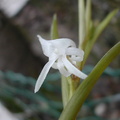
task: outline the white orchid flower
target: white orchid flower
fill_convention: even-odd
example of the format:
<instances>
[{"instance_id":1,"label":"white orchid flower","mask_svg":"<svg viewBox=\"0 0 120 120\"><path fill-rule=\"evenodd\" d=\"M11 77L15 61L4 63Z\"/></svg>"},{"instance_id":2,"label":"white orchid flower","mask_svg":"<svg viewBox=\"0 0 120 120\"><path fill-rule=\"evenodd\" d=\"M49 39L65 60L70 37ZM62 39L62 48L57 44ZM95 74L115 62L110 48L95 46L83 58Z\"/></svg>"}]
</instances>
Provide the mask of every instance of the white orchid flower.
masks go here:
<instances>
[{"instance_id":1,"label":"white orchid flower","mask_svg":"<svg viewBox=\"0 0 120 120\"><path fill-rule=\"evenodd\" d=\"M83 60L84 53L83 50L78 49L75 44L71 39L63 38L52 40L46 40L42 38L42 37L38 35L39 40L41 44L44 55L48 57L49 59L49 60L45 65L43 69L40 74L36 83L34 92L37 92L40 88L44 81L51 67L55 69L58 69L63 76L67 77L71 75L72 74L73 74L78 77L82 79L84 79L88 76L75 67L76 66L76 62L79 62Z\"/></svg>"}]
</instances>

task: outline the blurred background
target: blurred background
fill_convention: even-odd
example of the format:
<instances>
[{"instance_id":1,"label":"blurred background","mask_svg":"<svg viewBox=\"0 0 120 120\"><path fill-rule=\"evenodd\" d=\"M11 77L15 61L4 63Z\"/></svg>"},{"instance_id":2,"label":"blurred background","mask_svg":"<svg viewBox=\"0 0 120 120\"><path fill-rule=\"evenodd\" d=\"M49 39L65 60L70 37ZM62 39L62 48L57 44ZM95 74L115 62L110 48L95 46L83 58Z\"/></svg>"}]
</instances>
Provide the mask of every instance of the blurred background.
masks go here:
<instances>
[{"instance_id":1,"label":"blurred background","mask_svg":"<svg viewBox=\"0 0 120 120\"><path fill-rule=\"evenodd\" d=\"M0 120L57 120L62 110L60 80L60 74L56 70L51 70L49 75L48 75L44 84L39 92L35 94L33 93L36 80L45 63L47 62L47 58L43 55L40 44L36 36L39 34L46 39L50 39L50 28L52 21L53 14L57 12L58 19L59 37L66 37L71 39L78 43L78 5L77 1L71 0L51 0L47 1L43 0L0 0ZM120 120L120 57L117 57L112 63L105 71L102 76L97 83L83 106L78 116L78 120ZM112 19L110 24L104 31L96 43L90 55L85 67L83 71L88 74L93 68L103 55L114 45L120 40L120 10L117 15ZM92 0L92 17L95 24L104 19L109 12L117 8L120 8L120 0Z\"/></svg>"}]
</instances>

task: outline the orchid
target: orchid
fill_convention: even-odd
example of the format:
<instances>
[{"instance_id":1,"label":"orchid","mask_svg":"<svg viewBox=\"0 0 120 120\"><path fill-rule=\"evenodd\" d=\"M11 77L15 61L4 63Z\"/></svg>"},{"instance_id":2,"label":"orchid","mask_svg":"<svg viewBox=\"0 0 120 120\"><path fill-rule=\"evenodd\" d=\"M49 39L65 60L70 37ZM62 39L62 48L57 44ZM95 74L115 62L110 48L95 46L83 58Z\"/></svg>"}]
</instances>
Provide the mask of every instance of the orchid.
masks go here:
<instances>
[{"instance_id":1,"label":"orchid","mask_svg":"<svg viewBox=\"0 0 120 120\"><path fill-rule=\"evenodd\" d=\"M59 120L77 120L78 116L77 115L79 112L83 104L87 98L90 92L94 86L98 79L106 68L120 53L120 42L119 42L104 55L89 74L88 76L81 71L84 67L86 63L86 61L93 47L93 46L100 35L110 22L113 17L118 11L118 9L115 10L108 14L107 17L100 22L96 25L94 23L91 16L92 16L92 8L91 4L92 0L78 0L78 31L79 38L78 43L78 48L77 48L75 43L73 40L66 38L59 38L58 25L57 15L55 14L54 14L52 23L51 25L50 36L52 40L46 40L42 38L42 37L38 35L39 41L40 42L43 53L47 58L48 56L48 61L43 68L37 80L34 91L35 93L39 90L45 79L48 73L51 68L58 69L62 76L61 77L61 87L62 97L63 109L61 114L59 118ZM85 79L84 81L80 82L80 79Z\"/></svg>"},{"instance_id":2,"label":"orchid","mask_svg":"<svg viewBox=\"0 0 120 120\"><path fill-rule=\"evenodd\" d=\"M42 37L38 35L39 41L41 44L44 55L48 57L49 59L49 60L45 65L39 76L35 86L35 90L33 91L37 92L40 88L44 81L51 67L55 69L58 69L63 76L67 77L71 75L72 74L82 79L84 79L88 76L82 72L78 69L77 70L76 63L81 61L83 60L84 52L83 50L76 48L76 46L74 42L70 39L66 38L62 38L53 40L46 40L42 38Z\"/></svg>"}]
</instances>

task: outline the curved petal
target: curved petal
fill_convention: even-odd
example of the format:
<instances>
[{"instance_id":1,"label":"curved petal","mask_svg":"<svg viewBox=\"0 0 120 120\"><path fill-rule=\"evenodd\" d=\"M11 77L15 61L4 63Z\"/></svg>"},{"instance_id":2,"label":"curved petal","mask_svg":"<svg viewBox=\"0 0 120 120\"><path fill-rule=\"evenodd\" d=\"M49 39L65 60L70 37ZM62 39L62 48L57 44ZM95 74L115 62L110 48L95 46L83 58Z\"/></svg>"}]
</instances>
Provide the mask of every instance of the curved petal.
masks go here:
<instances>
[{"instance_id":1,"label":"curved petal","mask_svg":"<svg viewBox=\"0 0 120 120\"><path fill-rule=\"evenodd\" d=\"M82 61L83 60L84 52L83 50L73 47L70 47L66 49L66 53L64 54L69 55L71 55L71 59L77 61Z\"/></svg>"},{"instance_id":2,"label":"curved petal","mask_svg":"<svg viewBox=\"0 0 120 120\"><path fill-rule=\"evenodd\" d=\"M45 79L51 67L54 63L56 59L52 60L51 60L47 62L39 76L36 83L34 91L35 93L39 90Z\"/></svg>"},{"instance_id":3,"label":"curved petal","mask_svg":"<svg viewBox=\"0 0 120 120\"><path fill-rule=\"evenodd\" d=\"M51 40L50 42L54 47L58 49L60 54L65 54L65 49L69 47L69 46L76 47L75 43L70 39L65 38L61 38L59 39Z\"/></svg>"},{"instance_id":4,"label":"curved petal","mask_svg":"<svg viewBox=\"0 0 120 120\"><path fill-rule=\"evenodd\" d=\"M58 69L57 64L57 60L59 57L60 56L54 53L49 57L49 60L56 58L56 60L52 66L52 68L57 69Z\"/></svg>"},{"instance_id":5,"label":"curved petal","mask_svg":"<svg viewBox=\"0 0 120 120\"><path fill-rule=\"evenodd\" d=\"M58 69L56 61L52 66L52 68L57 69Z\"/></svg>"},{"instance_id":6,"label":"curved petal","mask_svg":"<svg viewBox=\"0 0 120 120\"><path fill-rule=\"evenodd\" d=\"M84 55L84 51L80 49L74 47L70 47L66 49L66 54L69 55L82 55L83 56Z\"/></svg>"},{"instance_id":7,"label":"curved petal","mask_svg":"<svg viewBox=\"0 0 120 120\"><path fill-rule=\"evenodd\" d=\"M60 72L60 73L66 77L70 76L72 74L66 70L61 58L59 58L57 64L58 68Z\"/></svg>"},{"instance_id":8,"label":"curved petal","mask_svg":"<svg viewBox=\"0 0 120 120\"><path fill-rule=\"evenodd\" d=\"M62 62L63 60L63 62L65 66L68 70L69 72L75 75L80 78L84 79L88 76L79 70L67 60L66 56L64 56Z\"/></svg>"},{"instance_id":9,"label":"curved petal","mask_svg":"<svg viewBox=\"0 0 120 120\"><path fill-rule=\"evenodd\" d=\"M49 57L51 54L52 53L53 53L55 48L53 46L50 42L51 41L48 41L42 38L41 36L37 35L37 36L39 39L39 41L41 44L42 49L44 54Z\"/></svg>"},{"instance_id":10,"label":"curved petal","mask_svg":"<svg viewBox=\"0 0 120 120\"><path fill-rule=\"evenodd\" d=\"M83 58L75 56L71 56L70 59L71 61L75 61L79 62L83 60Z\"/></svg>"},{"instance_id":11,"label":"curved petal","mask_svg":"<svg viewBox=\"0 0 120 120\"><path fill-rule=\"evenodd\" d=\"M75 42L70 39L66 38L61 38L59 39L52 40L50 41L53 45L54 43L54 46L58 47L62 47L65 48L70 46L75 47L76 47Z\"/></svg>"}]
</instances>

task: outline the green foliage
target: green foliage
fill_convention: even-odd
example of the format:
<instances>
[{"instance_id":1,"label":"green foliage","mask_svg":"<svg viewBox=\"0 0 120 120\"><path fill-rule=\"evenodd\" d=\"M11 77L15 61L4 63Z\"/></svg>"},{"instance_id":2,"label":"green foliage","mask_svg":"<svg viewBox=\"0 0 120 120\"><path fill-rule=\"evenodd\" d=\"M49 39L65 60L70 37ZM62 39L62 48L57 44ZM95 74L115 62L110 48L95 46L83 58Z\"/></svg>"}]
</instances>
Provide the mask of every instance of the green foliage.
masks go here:
<instances>
[{"instance_id":1,"label":"green foliage","mask_svg":"<svg viewBox=\"0 0 120 120\"><path fill-rule=\"evenodd\" d=\"M51 33L50 31L51 36L51 39L57 39L59 35L58 32L58 28L57 19L57 15L55 14L54 13L53 20L51 27Z\"/></svg>"},{"instance_id":2,"label":"green foliage","mask_svg":"<svg viewBox=\"0 0 120 120\"><path fill-rule=\"evenodd\" d=\"M82 83L78 88L73 95L73 97L72 97L63 111L59 119L60 120L74 120L76 118L77 114L79 111L82 105L86 99L89 94L91 90L94 86L98 79L105 69L115 58L116 57L120 54L120 42L117 44L107 52L94 68L89 75ZM69 117L68 115L69 113Z\"/></svg>"},{"instance_id":3,"label":"green foliage","mask_svg":"<svg viewBox=\"0 0 120 120\"><path fill-rule=\"evenodd\" d=\"M90 34L91 38L90 36L89 40L87 40L87 43L85 49L85 53L84 60L82 64L83 64L82 67L84 65L93 47L93 46L98 38L101 34L103 31L107 26L110 22L113 17L114 16L115 16L118 11L118 9L115 10L108 14L106 18L102 21L100 21L102 22L98 24L96 28L94 28L94 32L92 33L87 33Z\"/></svg>"}]
</instances>

